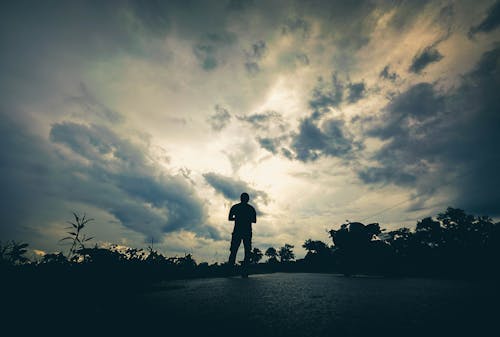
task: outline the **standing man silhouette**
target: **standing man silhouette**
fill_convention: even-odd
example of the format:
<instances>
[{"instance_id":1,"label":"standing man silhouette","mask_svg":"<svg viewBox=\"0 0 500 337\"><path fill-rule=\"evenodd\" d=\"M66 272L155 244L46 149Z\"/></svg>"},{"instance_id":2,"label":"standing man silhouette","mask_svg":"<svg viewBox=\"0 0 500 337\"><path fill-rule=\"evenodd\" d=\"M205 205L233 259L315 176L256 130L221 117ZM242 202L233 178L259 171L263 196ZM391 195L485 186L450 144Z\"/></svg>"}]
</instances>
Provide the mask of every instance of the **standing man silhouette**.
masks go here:
<instances>
[{"instance_id":1,"label":"standing man silhouette","mask_svg":"<svg viewBox=\"0 0 500 337\"><path fill-rule=\"evenodd\" d=\"M256 223L256 212L253 206L248 204L249 196L247 193L242 193L240 197L241 202L232 206L229 213L228 221L235 221L234 229L233 230L230 249L229 264L230 266L234 266L237 252L239 248L241 241L243 241L245 255L244 256L244 262L243 267L246 267L250 263L252 230L252 223ZM243 276L246 276L246 272L244 272Z\"/></svg>"}]
</instances>

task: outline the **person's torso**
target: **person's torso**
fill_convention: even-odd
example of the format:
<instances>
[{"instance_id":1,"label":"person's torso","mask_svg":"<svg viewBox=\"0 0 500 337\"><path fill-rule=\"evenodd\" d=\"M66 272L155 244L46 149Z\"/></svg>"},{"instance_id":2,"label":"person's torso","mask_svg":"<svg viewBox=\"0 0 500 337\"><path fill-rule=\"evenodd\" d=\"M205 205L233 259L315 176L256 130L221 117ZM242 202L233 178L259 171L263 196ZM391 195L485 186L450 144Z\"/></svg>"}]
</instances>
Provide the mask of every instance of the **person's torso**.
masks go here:
<instances>
[{"instance_id":1,"label":"person's torso","mask_svg":"<svg viewBox=\"0 0 500 337\"><path fill-rule=\"evenodd\" d=\"M251 231L251 225L255 218L255 210L251 205L245 204L240 203L233 206L233 211L235 215L235 231Z\"/></svg>"}]
</instances>

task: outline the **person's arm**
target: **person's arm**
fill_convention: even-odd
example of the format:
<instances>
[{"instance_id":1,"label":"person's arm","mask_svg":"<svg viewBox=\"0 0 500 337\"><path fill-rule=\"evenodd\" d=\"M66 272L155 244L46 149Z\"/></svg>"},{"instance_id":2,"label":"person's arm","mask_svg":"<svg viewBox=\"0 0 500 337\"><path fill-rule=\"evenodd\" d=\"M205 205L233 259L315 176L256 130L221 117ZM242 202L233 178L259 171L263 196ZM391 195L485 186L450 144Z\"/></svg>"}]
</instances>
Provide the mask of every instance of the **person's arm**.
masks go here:
<instances>
[{"instance_id":1,"label":"person's arm","mask_svg":"<svg viewBox=\"0 0 500 337\"><path fill-rule=\"evenodd\" d=\"M232 206L229 213L228 220L230 221L234 221L236 217L235 214L234 206Z\"/></svg>"},{"instance_id":2,"label":"person's arm","mask_svg":"<svg viewBox=\"0 0 500 337\"><path fill-rule=\"evenodd\" d=\"M253 218L252 221L254 223L256 223L256 212L254 208L252 207L253 212L252 216L253 214Z\"/></svg>"}]
</instances>

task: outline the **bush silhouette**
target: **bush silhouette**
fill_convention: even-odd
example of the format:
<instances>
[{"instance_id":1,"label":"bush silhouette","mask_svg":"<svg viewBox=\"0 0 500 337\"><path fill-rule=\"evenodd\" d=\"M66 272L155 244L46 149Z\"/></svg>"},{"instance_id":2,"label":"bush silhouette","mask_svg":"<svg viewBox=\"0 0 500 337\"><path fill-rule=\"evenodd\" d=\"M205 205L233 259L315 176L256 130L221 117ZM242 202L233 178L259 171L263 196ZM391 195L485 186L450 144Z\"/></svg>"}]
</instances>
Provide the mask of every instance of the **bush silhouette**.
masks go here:
<instances>
[{"instance_id":1,"label":"bush silhouette","mask_svg":"<svg viewBox=\"0 0 500 337\"><path fill-rule=\"evenodd\" d=\"M338 272L348 275L361 273L394 276L401 275L461 277L465 275L483 275L498 276L497 258L500 254L500 223L494 223L490 217L469 215L463 210L449 207L435 218L429 217L417 221L415 229L401 228L389 231L380 228L378 223L365 225L359 222L349 222L329 231L333 246L319 240L307 239L302 246L307 252L304 259L295 260L294 245L286 244L277 250L273 247L267 248L264 253L257 247L252 250L251 273L263 273L279 271L299 272L303 271ZM96 244L90 248L85 245L90 239L83 232L92 219L74 213L68 237L63 240L72 243L67 256L61 252L47 254L37 261L30 261L26 255L29 247L27 243L9 241L0 245L0 268L16 280L25 277L36 278L49 283L66 279L78 284L106 289L125 287L138 287L162 280L184 278L232 275L224 265L203 263L198 264L192 255L167 257L150 246L146 249L126 248L115 245L100 247ZM264 255L268 258L266 264L258 264Z\"/></svg>"}]
</instances>

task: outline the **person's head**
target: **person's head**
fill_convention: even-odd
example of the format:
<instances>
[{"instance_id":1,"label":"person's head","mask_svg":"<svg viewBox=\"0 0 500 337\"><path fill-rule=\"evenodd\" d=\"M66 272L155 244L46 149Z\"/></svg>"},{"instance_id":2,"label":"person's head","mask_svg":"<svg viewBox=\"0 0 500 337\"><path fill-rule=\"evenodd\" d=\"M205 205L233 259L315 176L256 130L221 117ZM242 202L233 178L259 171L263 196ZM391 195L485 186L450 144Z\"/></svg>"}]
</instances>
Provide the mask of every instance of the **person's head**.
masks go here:
<instances>
[{"instance_id":1,"label":"person's head","mask_svg":"<svg viewBox=\"0 0 500 337\"><path fill-rule=\"evenodd\" d=\"M245 192L241 194L240 199L242 203L248 203L249 199L249 195Z\"/></svg>"}]
</instances>

